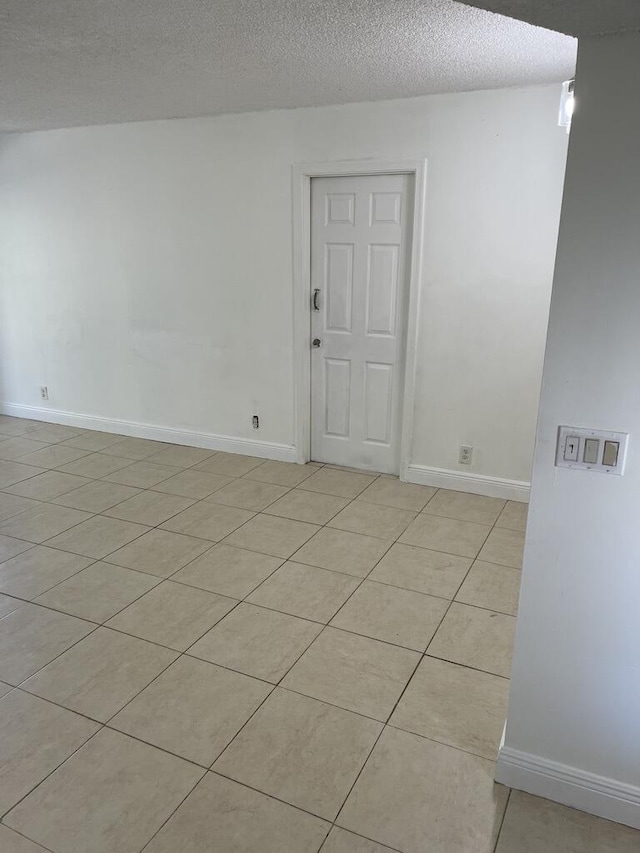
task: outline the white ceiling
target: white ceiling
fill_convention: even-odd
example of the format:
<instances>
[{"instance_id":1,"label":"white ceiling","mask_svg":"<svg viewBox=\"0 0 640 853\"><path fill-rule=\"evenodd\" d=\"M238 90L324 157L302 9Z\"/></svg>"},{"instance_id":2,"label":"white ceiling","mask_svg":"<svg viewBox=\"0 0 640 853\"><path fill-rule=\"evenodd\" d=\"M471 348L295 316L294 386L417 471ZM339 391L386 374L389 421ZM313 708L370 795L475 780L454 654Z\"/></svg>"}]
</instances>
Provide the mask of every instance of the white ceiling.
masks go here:
<instances>
[{"instance_id":1,"label":"white ceiling","mask_svg":"<svg viewBox=\"0 0 640 853\"><path fill-rule=\"evenodd\" d=\"M640 29L640 2L636 0L461 0L469 5L494 12L562 32L576 36L600 35Z\"/></svg>"},{"instance_id":2,"label":"white ceiling","mask_svg":"<svg viewBox=\"0 0 640 853\"><path fill-rule=\"evenodd\" d=\"M574 75L576 43L572 38L448 0L0 0L0 131L17 131L162 118L207 115L251 110L377 100L446 92L526 85L559 81Z\"/></svg>"}]
</instances>

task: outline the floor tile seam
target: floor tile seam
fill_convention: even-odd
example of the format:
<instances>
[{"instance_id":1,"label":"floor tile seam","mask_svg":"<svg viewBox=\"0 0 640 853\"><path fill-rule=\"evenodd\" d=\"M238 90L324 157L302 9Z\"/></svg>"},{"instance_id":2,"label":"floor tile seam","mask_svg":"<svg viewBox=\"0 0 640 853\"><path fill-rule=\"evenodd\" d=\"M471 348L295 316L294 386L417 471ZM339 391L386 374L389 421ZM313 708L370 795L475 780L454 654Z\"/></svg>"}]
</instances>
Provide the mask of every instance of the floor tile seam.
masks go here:
<instances>
[{"instance_id":1,"label":"floor tile seam","mask_svg":"<svg viewBox=\"0 0 640 853\"><path fill-rule=\"evenodd\" d=\"M285 493L272 500L263 508L259 510L249 510L245 507L240 507L230 504L226 504L222 501L211 501L210 499L224 489L238 482L242 482L242 478L225 475L219 475L213 474L210 476L226 476L230 481L219 486L207 495L201 498L196 498L193 500L209 503L215 506L220 505L227 506L231 508L241 509L246 511L263 512L271 505L294 489L294 487L279 486L286 489ZM162 481L145 490L152 491L159 494L175 494L159 490L155 487L167 481ZM186 469L180 472L181 474L194 469ZM208 472L202 472L198 471L195 473L203 473L206 477ZM187 497L192 497L185 495L176 495L174 496ZM275 485L273 484L263 484L266 485Z\"/></svg>"},{"instance_id":2,"label":"floor tile seam","mask_svg":"<svg viewBox=\"0 0 640 853\"><path fill-rule=\"evenodd\" d=\"M29 842L37 844L47 853L54 853L50 848L40 842L33 842L33 840L29 838L21 832L17 830L13 827L9 827L7 823L6 825L1 817L0 820L5 827L10 831L21 837Z\"/></svg>"},{"instance_id":3,"label":"floor tile seam","mask_svg":"<svg viewBox=\"0 0 640 853\"><path fill-rule=\"evenodd\" d=\"M399 731L445 747L479 759L490 763L495 766L497 756L490 758L473 750L453 744L435 737L423 734L414 730L405 728L399 724L388 722L385 727Z\"/></svg>"},{"instance_id":4,"label":"floor tile seam","mask_svg":"<svg viewBox=\"0 0 640 853\"><path fill-rule=\"evenodd\" d=\"M142 853L168 822L182 805L200 783L205 777L208 771L205 769L203 773L189 789L185 795L178 804L169 814L159 827L143 845L139 851L132 851L132 853Z\"/></svg>"},{"instance_id":5,"label":"floor tile seam","mask_svg":"<svg viewBox=\"0 0 640 853\"><path fill-rule=\"evenodd\" d=\"M390 713L387 718L386 723L390 720L412 681L431 644L437 635L438 632L451 608L454 599L452 599L447 606L432 635L413 670L411 675L397 699ZM464 580L460 584L456 593L457 594ZM470 572L471 565L466 573Z\"/></svg>"},{"instance_id":6,"label":"floor tile seam","mask_svg":"<svg viewBox=\"0 0 640 853\"><path fill-rule=\"evenodd\" d=\"M92 560L89 564L73 572L69 575L51 586L39 592L33 598L28 598L9 592L5 592L0 586L0 594L15 598L22 602L31 604L81 619L85 619L85 617L79 617L58 609L37 601L39 597L49 592L73 578L96 563L101 561L88 557L84 559ZM33 549L26 549L28 550L14 556L19 557ZM0 563L0 572L2 571L2 567L5 563ZM93 622L96 620L87 619L86 621ZM62 553L71 553L69 552L59 551ZM81 555L71 555L75 557Z\"/></svg>"},{"instance_id":7,"label":"floor tile seam","mask_svg":"<svg viewBox=\"0 0 640 853\"><path fill-rule=\"evenodd\" d=\"M232 613L244 601L236 599L232 599L228 596L223 596L235 602L231 609L221 616L201 634L184 650L179 649L166 645L155 640L150 640L146 638L114 626L108 624L111 620L134 604L135 601L121 609L118 613L108 619L103 623L99 623L97 627L102 627L108 630L142 641L171 652L180 656L184 655L211 630L219 624L224 618ZM156 586L139 596L136 601L157 589L162 584L157 584Z\"/></svg>"},{"instance_id":8,"label":"floor tile seam","mask_svg":"<svg viewBox=\"0 0 640 853\"><path fill-rule=\"evenodd\" d=\"M85 557L88 559L92 559L97 562L102 561L108 562L107 558L123 548L127 545L131 544L154 528L148 525L137 525L147 528L141 533L137 534L134 538L104 555L98 556L83 554L65 549L55 545L50 544L59 534L41 543L35 543L63 552ZM110 518L99 514L95 514L89 519L83 521L89 521L97 517ZM85 522L80 522L73 527L76 527ZM110 520L120 521L120 519L112 519ZM66 530L61 533L67 533ZM133 522L126 522L133 524ZM72 528L68 528L70 531Z\"/></svg>"},{"instance_id":9,"label":"floor tile seam","mask_svg":"<svg viewBox=\"0 0 640 853\"><path fill-rule=\"evenodd\" d=\"M38 788L42 785L55 773L105 728L104 724L98 722L90 718L84 717L89 721L98 725L98 729L94 732L84 741L32 787L0 817L0 821L9 828L14 829L6 821L7 816ZM41 844L37 840L25 835L25 837L37 844ZM70 710L56 704L56 707L60 707L64 710ZM56 703L49 702L49 704L55 705Z\"/></svg>"},{"instance_id":10,"label":"floor tile seam","mask_svg":"<svg viewBox=\"0 0 640 853\"><path fill-rule=\"evenodd\" d=\"M100 626L99 624L75 617L69 617L88 624L91 626L91 630L55 656L45 664L34 671L17 683L10 686L23 688L23 685L30 679L41 672L44 669L86 638L92 635ZM59 615L67 616L67 614L60 614L59 611L54 611L49 608L41 608L55 613ZM3 679L6 683L11 684L4 677ZM31 692L25 689L24 692ZM38 607L42 605L32 605Z\"/></svg>"},{"instance_id":11,"label":"floor tile seam","mask_svg":"<svg viewBox=\"0 0 640 853\"><path fill-rule=\"evenodd\" d=\"M507 796L505 801L505 805L500 822L496 836L495 843L493 848L492 853L497 853L499 842L500 844L500 839L506 818L507 811L509 807L512 791L513 789L507 787Z\"/></svg>"},{"instance_id":12,"label":"floor tile seam","mask_svg":"<svg viewBox=\"0 0 640 853\"><path fill-rule=\"evenodd\" d=\"M399 848L394 847L379 841L377 841L372 837L363 835L363 834L352 829L347 829L338 825L336 822L337 818L331 824L331 830L337 829L343 832L346 832L359 838L383 847L394 853L407 853ZM318 852L321 853L324 848L329 835L328 835Z\"/></svg>"},{"instance_id":13,"label":"floor tile seam","mask_svg":"<svg viewBox=\"0 0 640 853\"><path fill-rule=\"evenodd\" d=\"M296 805L271 793L268 793L244 781L240 781L232 776L212 768L207 771L208 772L255 792L256 793L278 802L323 822L328 825L327 833L330 831L333 824L332 820L308 809L296 804Z\"/></svg>"},{"instance_id":14,"label":"floor tile seam","mask_svg":"<svg viewBox=\"0 0 640 853\"><path fill-rule=\"evenodd\" d=\"M46 539L36 542L9 534L0 534L1 535L5 535L20 541L28 542L34 545L46 545L49 547L53 547L46 544L58 536L64 534L85 522L89 521L98 514L92 513L86 513L89 517L81 520L51 536ZM77 512L85 512L87 511L73 510ZM77 555L80 556L89 556L87 555ZM68 552L72 554L76 552ZM97 560L101 558L93 558ZM65 550L63 549L55 549L58 550Z\"/></svg>"}]
</instances>

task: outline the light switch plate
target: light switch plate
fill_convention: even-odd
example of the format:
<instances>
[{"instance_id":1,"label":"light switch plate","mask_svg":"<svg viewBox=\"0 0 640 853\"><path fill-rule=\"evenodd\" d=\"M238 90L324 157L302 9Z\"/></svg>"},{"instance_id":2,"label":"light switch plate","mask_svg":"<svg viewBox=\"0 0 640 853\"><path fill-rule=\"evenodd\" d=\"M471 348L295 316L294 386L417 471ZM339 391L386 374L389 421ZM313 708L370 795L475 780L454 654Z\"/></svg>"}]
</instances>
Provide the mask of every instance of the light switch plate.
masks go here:
<instances>
[{"instance_id":1,"label":"light switch plate","mask_svg":"<svg viewBox=\"0 0 640 853\"><path fill-rule=\"evenodd\" d=\"M556 452L556 466L594 471L607 474L620 475L624 474L629 435L626 433L588 429L569 426L559 426L558 431L558 438ZM603 464L603 456L606 442L615 442L619 444L619 450L615 466ZM569 455L573 457L573 453L567 454L567 439L578 438L579 445L576 459L566 457ZM584 461L594 459L592 439L599 442L597 453L594 461Z\"/></svg>"}]
</instances>

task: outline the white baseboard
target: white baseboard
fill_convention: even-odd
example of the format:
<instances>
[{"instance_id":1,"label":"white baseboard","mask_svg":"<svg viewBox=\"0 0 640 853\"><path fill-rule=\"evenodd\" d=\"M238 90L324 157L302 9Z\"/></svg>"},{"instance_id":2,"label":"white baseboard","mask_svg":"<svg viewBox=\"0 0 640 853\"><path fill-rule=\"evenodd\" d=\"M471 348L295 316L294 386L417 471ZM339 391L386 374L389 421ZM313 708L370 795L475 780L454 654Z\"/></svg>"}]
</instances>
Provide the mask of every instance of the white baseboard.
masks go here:
<instances>
[{"instance_id":1,"label":"white baseboard","mask_svg":"<svg viewBox=\"0 0 640 853\"><path fill-rule=\"evenodd\" d=\"M488 476L413 464L409 464L406 470L406 481L418 484L488 496L523 502L529 502L530 483Z\"/></svg>"},{"instance_id":2,"label":"white baseboard","mask_svg":"<svg viewBox=\"0 0 640 853\"><path fill-rule=\"evenodd\" d=\"M175 429L148 424L92 416L46 408L10 403L0 403L0 413L16 417L30 419L135 437L145 438L169 443L178 444L281 461L297 462L296 447L277 443Z\"/></svg>"},{"instance_id":3,"label":"white baseboard","mask_svg":"<svg viewBox=\"0 0 640 853\"><path fill-rule=\"evenodd\" d=\"M640 829L640 787L620 782L550 760L516 750L503 745L499 752L496 768L496 781L510 787L552 800L606 819Z\"/></svg>"}]
</instances>

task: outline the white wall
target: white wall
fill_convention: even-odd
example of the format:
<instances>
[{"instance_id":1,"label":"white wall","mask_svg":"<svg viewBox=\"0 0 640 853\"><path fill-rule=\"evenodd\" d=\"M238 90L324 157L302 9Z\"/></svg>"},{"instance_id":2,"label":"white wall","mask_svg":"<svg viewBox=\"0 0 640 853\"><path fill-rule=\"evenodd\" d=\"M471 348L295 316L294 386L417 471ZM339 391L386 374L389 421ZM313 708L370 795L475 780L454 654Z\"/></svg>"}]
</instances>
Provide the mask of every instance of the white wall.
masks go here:
<instances>
[{"instance_id":1,"label":"white wall","mask_svg":"<svg viewBox=\"0 0 640 853\"><path fill-rule=\"evenodd\" d=\"M49 385L50 409L290 445L293 441L291 164L298 162L356 158L428 157L427 215L413 463L456 470L459 443L472 443L476 449L471 472L522 481L529 477L566 151L566 134L557 127L558 85L343 106L87 128L6 137L0 146L0 235L2 259L1 345L3 402L40 406L39 386ZM254 411L262 418L259 434L250 427Z\"/></svg>"},{"instance_id":2,"label":"white wall","mask_svg":"<svg viewBox=\"0 0 640 853\"><path fill-rule=\"evenodd\" d=\"M571 136L545 365L506 741L499 762L499 778L510 783L640 827L640 551L638 535L640 504L640 108L636 90L640 69L640 33L580 41L577 78L577 111ZM626 473L620 477L554 467L555 432L560 424L630 432Z\"/></svg>"}]
</instances>

